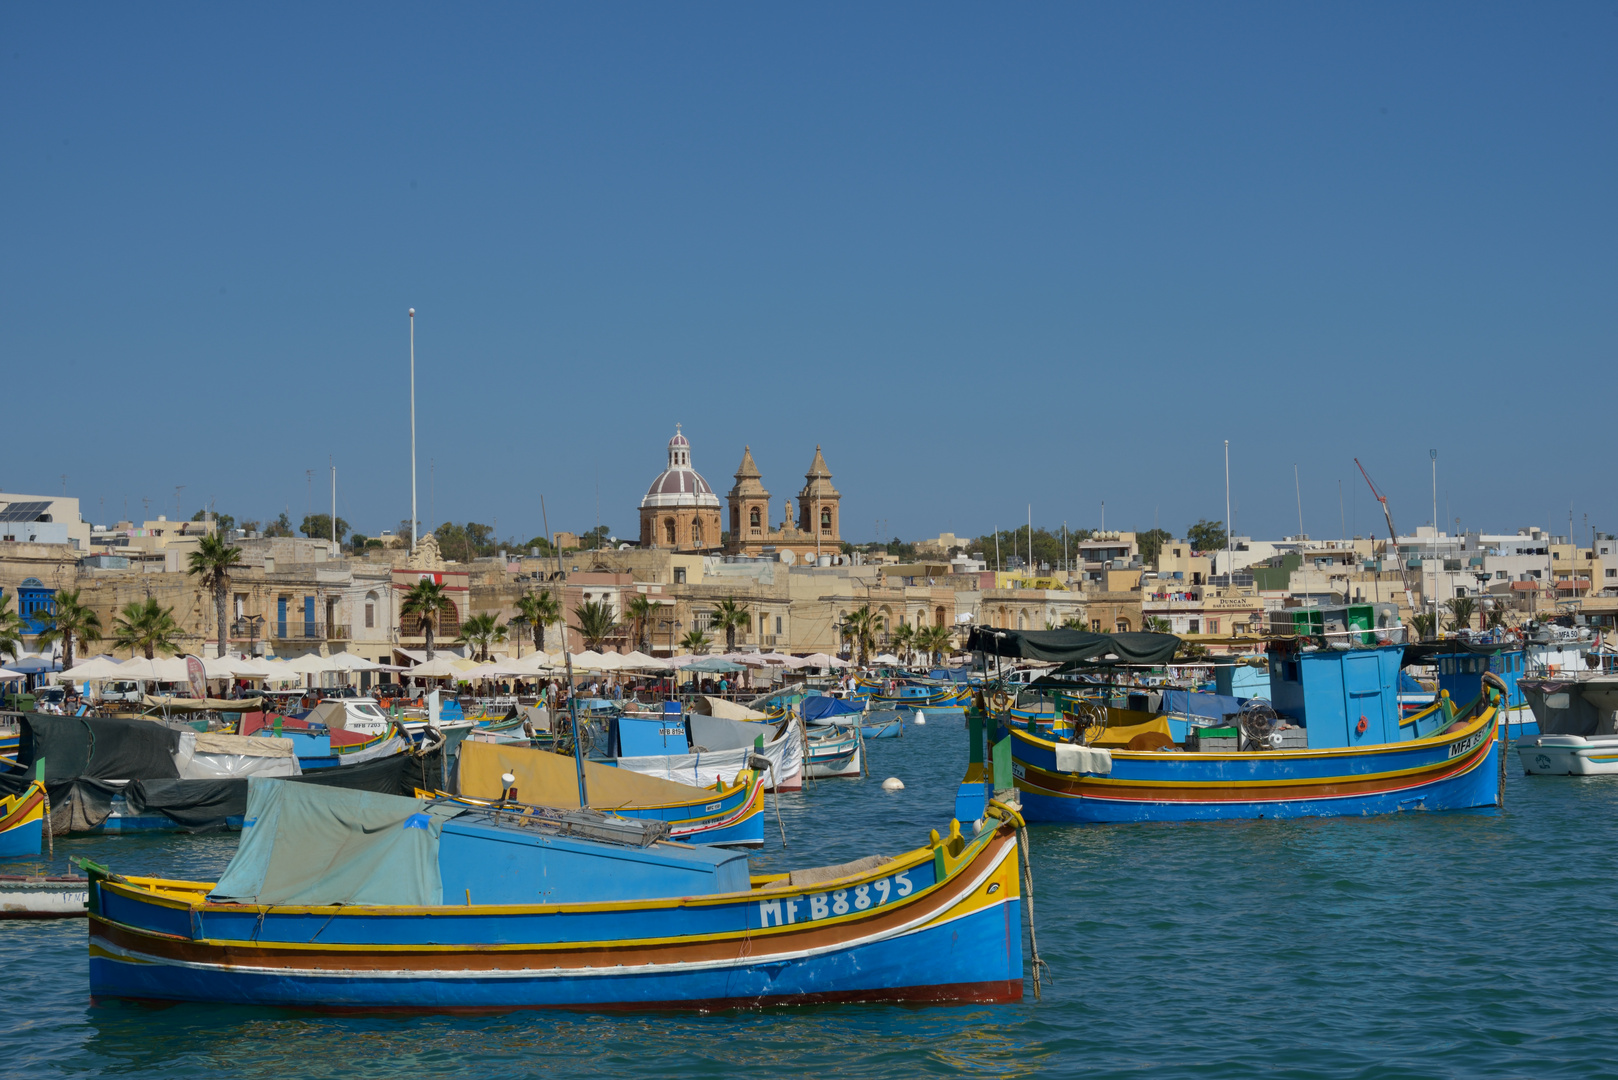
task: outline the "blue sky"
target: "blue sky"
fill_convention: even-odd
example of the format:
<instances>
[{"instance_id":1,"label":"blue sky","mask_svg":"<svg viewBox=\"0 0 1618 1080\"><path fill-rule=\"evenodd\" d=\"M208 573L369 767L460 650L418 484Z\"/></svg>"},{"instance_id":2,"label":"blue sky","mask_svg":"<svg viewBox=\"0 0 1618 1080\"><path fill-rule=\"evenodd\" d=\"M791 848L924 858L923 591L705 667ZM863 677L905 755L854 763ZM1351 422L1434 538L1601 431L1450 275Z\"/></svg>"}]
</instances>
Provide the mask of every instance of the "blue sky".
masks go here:
<instances>
[{"instance_id":1,"label":"blue sky","mask_svg":"<svg viewBox=\"0 0 1618 1080\"><path fill-rule=\"evenodd\" d=\"M1493 530L1531 523L1618 531L1611 429L1618 308L1618 4L1548 5L948 5L8 6L0 14L0 345L11 429L0 488L79 494L89 519L174 508L177 484L187 517L207 497L236 517L294 516L325 506L328 457L340 467L340 514L372 534L409 513L406 307L416 306L421 516L440 519L496 521L501 536L539 533L543 493L552 528L586 528L599 519L626 536L677 420L692 440L694 463L722 493L749 443L777 506L796 491L818 442L844 495L844 536L976 534L1020 522L1095 527L1171 527L1224 515L1222 440L1230 439L1237 530L1268 536L1296 531L1295 463L1307 532L1337 536L1339 484L1349 532L1378 526L1353 457L1386 489L1402 530L1431 519L1429 448L1439 449L1439 517Z\"/></svg>"}]
</instances>

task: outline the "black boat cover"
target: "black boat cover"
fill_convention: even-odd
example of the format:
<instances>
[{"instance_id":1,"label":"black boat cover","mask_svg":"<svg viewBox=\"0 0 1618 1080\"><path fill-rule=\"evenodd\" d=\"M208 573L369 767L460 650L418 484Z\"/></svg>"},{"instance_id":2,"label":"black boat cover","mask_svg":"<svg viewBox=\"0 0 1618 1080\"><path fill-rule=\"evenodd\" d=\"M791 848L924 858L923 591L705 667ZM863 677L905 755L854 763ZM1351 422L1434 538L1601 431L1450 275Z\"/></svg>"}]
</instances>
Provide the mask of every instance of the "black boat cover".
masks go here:
<instances>
[{"instance_id":1,"label":"black boat cover","mask_svg":"<svg viewBox=\"0 0 1618 1080\"><path fill-rule=\"evenodd\" d=\"M973 627L967 645L968 650L994 655L1090 667L1104 667L1123 664L1150 665L1170 662L1182 640L1171 634L1136 632L1105 634L1069 629L1038 631L999 630L992 627Z\"/></svg>"}]
</instances>

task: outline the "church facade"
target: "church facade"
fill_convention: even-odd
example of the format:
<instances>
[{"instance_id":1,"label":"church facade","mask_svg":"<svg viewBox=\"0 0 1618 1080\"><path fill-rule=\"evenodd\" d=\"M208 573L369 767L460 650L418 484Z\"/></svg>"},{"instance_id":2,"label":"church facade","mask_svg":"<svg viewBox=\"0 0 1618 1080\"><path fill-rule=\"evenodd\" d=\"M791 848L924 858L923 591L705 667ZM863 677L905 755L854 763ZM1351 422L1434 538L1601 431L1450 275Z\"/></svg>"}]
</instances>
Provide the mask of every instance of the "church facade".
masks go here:
<instances>
[{"instance_id":1,"label":"church facade","mask_svg":"<svg viewBox=\"0 0 1618 1080\"><path fill-rule=\"evenodd\" d=\"M784 500L780 524L771 526L770 494L762 484L761 475L747 446L727 498L729 509L729 541L724 550L730 554L752 555L781 554L786 562L812 562L819 556L838 556L840 549L840 493L831 485L831 474L818 445L796 502L796 515L793 500Z\"/></svg>"}]
</instances>

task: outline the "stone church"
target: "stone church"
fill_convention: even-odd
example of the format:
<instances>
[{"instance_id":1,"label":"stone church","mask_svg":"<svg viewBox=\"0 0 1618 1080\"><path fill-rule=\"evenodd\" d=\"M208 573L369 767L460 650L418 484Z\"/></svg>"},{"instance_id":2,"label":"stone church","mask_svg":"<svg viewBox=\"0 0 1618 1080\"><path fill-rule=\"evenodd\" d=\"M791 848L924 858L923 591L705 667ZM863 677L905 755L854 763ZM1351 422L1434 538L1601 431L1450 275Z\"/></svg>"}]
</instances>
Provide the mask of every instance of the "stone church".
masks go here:
<instances>
[{"instance_id":1,"label":"stone church","mask_svg":"<svg viewBox=\"0 0 1618 1080\"><path fill-rule=\"evenodd\" d=\"M819 556L836 557L840 550L840 494L831 484L831 474L818 445L804 485L797 498L795 522L792 499L783 500L781 524L770 527L770 495L761 482L761 476L748 446L734 477L735 483L728 495L730 515L728 553L752 555L791 552L782 561L811 563Z\"/></svg>"}]
</instances>

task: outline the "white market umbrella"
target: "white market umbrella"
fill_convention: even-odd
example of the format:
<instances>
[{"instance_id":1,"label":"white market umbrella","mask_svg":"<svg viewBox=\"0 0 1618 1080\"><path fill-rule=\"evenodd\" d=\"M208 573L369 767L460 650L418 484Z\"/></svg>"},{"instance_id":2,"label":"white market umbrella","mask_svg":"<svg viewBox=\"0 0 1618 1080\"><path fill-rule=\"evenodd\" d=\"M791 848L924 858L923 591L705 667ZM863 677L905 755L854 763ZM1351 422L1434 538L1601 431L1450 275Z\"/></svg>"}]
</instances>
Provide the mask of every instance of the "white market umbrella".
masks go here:
<instances>
[{"instance_id":1,"label":"white market umbrella","mask_svg":"<svg viewBox=\"0 0 1618 1080\"><path fill-rule=\"evenodd\" d=\"M96 656L83 661L67 671L58 674L64 680L78 682L126 677L119 663L105 656Z\"/></svg>"},{"instance_id":2,"label":"white market umbrella","mask_svg":"<svg viewBox=\"0 0 1618 1080\"><path fill-rule=\"evenodd\" d=\"M464 675L464 670L455 663L453 659L447 656L436 656L433 660L420 664L404 673L408 677L423 678L441 678L460 677Z\"/></svg>"},{"instance_id":3,"label":"white market umbrella","mask_svg":"<svg viewBox=\"0 0 1618 1080\"><path fill-rule=\"evenodd\" d=\"M7 682L27 678L26 673L14 671L0 667L0 681L5 681Z\"/></svg>"}]
</instances>

